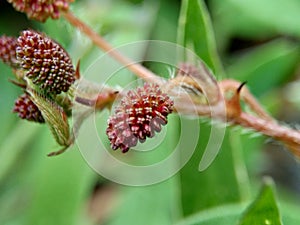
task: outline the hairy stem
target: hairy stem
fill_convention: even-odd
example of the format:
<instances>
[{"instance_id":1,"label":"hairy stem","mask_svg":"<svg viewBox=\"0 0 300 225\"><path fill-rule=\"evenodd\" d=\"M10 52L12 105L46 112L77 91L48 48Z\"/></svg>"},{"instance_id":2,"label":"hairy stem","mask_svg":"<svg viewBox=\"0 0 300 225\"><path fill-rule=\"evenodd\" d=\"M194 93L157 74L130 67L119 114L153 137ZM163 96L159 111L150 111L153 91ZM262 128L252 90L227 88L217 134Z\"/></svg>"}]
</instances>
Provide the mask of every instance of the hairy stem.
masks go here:
<instances>
[{"instance_id":1,"label":"hairy stem","mask_svg":"<svg viewBox=\"0 0 300 225\"><path fill-rule=\"evenodd\" d=\"M183 98L177 102L177 111L188 114L194 114L200 116L214 117L215 119L219 119L224 122L230 122L234 124L253 129L273 138L281 141L289 147L294 154L300 157L300 132L278 124L262 107L246 87L243 87L240 92L236 104L226 104L230 101L219 97L219 103L209 106L210 105L192 104ZM162 79L140 64L135 62L129 58L125 56L115 49L102 37L83 22L72 14L69 10L61 13L68 22L81 31L91 39L93 43L116 60L127 68L137 76L149 82L154 82L161 85L164 84ZM240 88L241 83L234 80L222 80L216 84L224 97L227 91L231 91L234 93ZM239 103L240 97L251 109L257 116L254 116L244 112L240 112L235 108L240 107ZM98 100L91 100L78 97L77 96L76 101L84 105L90 106L94 105ZM238 112L233 118L228 117L228 112ZM227 103L222 105L220 101L224 101ZM226 110L227 114L227 117L223 115ZM169 94L173 95L171 90ZM115 98L111 98L112 102ZM226 105L226 109L222 108Z\"/></svg>"},{"instance_id":2,"label":"hairy stem","mask_svg":"<svg viewBox=\"0 0 300 225\"><path fill-rule=\"evenodd\" d=\"M237 118L234 122L238 124L248 128L252 128L257 131L262 133L268 136L270 136L278 140L280 140L284 142L297 144L300 148L300 132L271 121L267 121L261 118L255 117L246 113L242 112L239 118Z\"/></svg>"},{"instance_id":3,"label":"hairy stem","mask_svg":"<svg viewBox=\"0 0 300 225\"><path fill-rule=\"evenodd\" d=\"M262 118L255 117L246 113L242 112L239 118L235 119L234 123L242 126L247 128L251 128L258 132L260 132L264 134L282 142L296 155L300 158L300 132L291 128L283 126L279 124L275 121L269 121Z\"/></svg>"},{"instance_id":4,"label":"hairy stem","mask_svg":"<svg viewBox=\"0 0 300 225\"><path fill-rule=\"evenodd\" d=\"M160 84L162 83L162 79L157 76L152 72L146 68L123 55L112 46L102 37L74 15L71 11L66 11L62 12L62 14L67 21L86 35L92 40L94 44L107 53L127 68L136 75L141 78L149 82L154 82Z\"/></svg>"},{"instance_id":5,"label":"hairy stem","mask_svg":"<svg viewBox=\"0 0 300 225\"><path fill-rule=\"evenodd\" d=\"M262 107L256 99L250 92L247 87L244 86L241 90L241 94L240 92L241 97L250 108L251 110L257 114L260 118L264 118L266 120L270 121L274 120ZM230 79L225 79L227 80L222 80L219 84L220 88L221 88L223 93L230 91L236 92L235 91L240 87L241 83L238 81Z\"/></svg>"}]
</instances>

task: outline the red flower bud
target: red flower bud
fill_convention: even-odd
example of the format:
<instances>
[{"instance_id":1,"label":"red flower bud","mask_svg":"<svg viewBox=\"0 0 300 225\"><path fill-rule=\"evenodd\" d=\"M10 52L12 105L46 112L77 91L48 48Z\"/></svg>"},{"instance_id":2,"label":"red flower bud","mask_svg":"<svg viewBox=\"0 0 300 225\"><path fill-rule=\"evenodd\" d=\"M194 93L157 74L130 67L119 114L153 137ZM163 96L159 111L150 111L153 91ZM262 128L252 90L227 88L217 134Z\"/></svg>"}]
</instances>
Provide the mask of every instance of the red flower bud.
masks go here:
<instances>
[{"instance_id":1,"label":"red flower bud","mask_svg":"<svg viewBox=\"0 0 300 225\"><path fill-rule=\"evenodd\" d=\"M68 10L69 6L69 2L72 2L72 0L8 0L8 2L12 4L15 9L21 12L23 12L27 14L28 18L37 20L43 22L47 20L50 16L53 19L58 19L60 16L60 11L64 10Z\"/></svg>"},{"instance_id":2,"label":"red flower bud","mask_svg":"<svg viewBox=\"0 0 300 225\"><path fill-rule=\"evenodd\" d=\"M25 119L29 121L39 122L40 123L44 123L45 121L40 111L36 105L32 101L27 93L25 93L19 97L15 102L15 105L13 109L13 112L18 113L18 115L21 119Z\"/></svg>"},{"instance_id":3,"label":"red flower bud","mask_svg":"<svg viewBox=\"0 0 300 225\"><path fill-rule=\"evenodd\" d=\"M124 152L128 151L130 147L136 146L138 139L141 143L145 141L147 137L150 138L154 136L156 132L161 132L161 125L167 125L167 116L172 112L173 106L173 101L164 93L160 90L158 85L154 84L145 84L143 88L139 88L134 91L129 91L125 97L121 100L120 105L115 109L115 114L110 117L108 121L108 127L106 131L112 147L115 150L119 148Z\"/></svg>"},{"instance_id":4,"label":"red flower bud","mask_svg":"<svg viewBox=\"0 0 300 225\"><path fill-rule=\"evenodd\" d=\"M23 69L27 70L26 76L31 79L33 83L39 86L46 91L54 94L58 94L62 92L67 92L70 86L74 83L75 79L75 71L70 58L67 52L60 45L44 35L34 31L30 30L24 30L18 40L18 46L16 50L17 54L17 58L20 62Z\"/></svg>"},{"instance_id":5,"label":"red flower bud","mask_svg":"<svg viewBox=\"0 0 300 225\"><path fill-rule=\"evenodd\" d=\"M17 38L6 36L5 35L0 37L0 59L5 63L10 66L14 68L17 68L19 64L18 63L16 56Z\"/></svg>"}]
</instances>

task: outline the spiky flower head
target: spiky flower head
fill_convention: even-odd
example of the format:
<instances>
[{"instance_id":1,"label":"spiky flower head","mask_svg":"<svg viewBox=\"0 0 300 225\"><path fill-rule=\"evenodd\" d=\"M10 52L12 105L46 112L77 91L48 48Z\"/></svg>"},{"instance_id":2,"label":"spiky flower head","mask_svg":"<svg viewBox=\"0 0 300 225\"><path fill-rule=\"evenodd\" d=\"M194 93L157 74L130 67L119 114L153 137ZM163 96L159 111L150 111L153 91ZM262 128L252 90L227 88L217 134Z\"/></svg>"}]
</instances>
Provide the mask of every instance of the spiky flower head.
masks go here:
<instances>
[{"instance_id":1,"label":"spiky flower head","mask_svg":"<svg viewBox=\"0 0 300 225\"><path fill-rule=\"evenodd\" d=\"M3 35L3 36L0 37L0 59L5 63L10 66L14 68L17 68L18 66L18 61L16 57L17 38Z\"/></svg>"},{"instance_id":2,"label":"spiky flower head","mask_svg":"<svg viewBox=\"0 0 300 225\"><path fill-rule=\"evenodd\" d=\"M114 115L111 116L108 121L108 126L106 132L111 144L111 148L115 150L119 148L125 153L132 147L136 146L138 140L142 143L148 138L154 137L155 132L161 132L161 126L167 124L167 116L173 111L173 101L164 93L160 89L158 85L154 84L146 84L141 88L137 88L134 92L134 90L129 91L117 107Z\"/></svg>"},{"instance_id":3,"label":"spiky flower head","mask_svg":"<svg viewBox=\"0 0 300 225\"><path fill-rule=\"evenodd\" d=\"M27 93L23 93L15 102L15 104L13 110L14 113L18 113L18 115L21 119L25 119L29 121L32 121L40 123L44 123L45 121L40 111L36 105L32 101Z\"/></svg>"},{"instance_id":4,"label":"spiky flower head","mask_svg":"<svg viewBox=\"0 0 300 225\"><path fill-rule=\"evenodd\" d=\"M23 69L27 71L25 76L32 80L33 83L37 85L42 89L49 93L58 94L62 92L67 92L70 86L74 83L75 79L75 71L70 58L68 54L63 47L51 39L42 34L32 30L24 30L18 38L18 46L16 50L17 54L17 58L20 62Z\"/></svg>"},{"instance_id":5,"label":"spiky flower head","mask_svg":"<svg viewBox=\"0 0 300 225\"><path fill-rule=\"evenodd\" d=\"M34 19L43 22L47 20L50 16L53 19L58 19L60 16L60 11L64 11L68 10L70 1L71 2L73 2L73 0L8 0L8 2L12 4L14 8L18 11L25 13L29 19Z\"/></svg>"}]
</instances>

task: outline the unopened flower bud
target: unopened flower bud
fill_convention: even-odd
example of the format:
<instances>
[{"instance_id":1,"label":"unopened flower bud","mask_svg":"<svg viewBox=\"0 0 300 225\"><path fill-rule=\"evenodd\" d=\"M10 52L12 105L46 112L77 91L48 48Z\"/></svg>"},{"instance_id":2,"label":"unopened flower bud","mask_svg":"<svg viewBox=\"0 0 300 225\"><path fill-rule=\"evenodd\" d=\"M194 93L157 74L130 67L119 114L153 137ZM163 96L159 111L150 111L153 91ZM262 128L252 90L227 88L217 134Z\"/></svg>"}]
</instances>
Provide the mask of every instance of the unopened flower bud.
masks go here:
<instances>
[{"instance_id":1,"label":"unopened flower bud","mask_svg":"<svg viewBox=\"0 0 300 225\"><path fill-rule=\"evenodd\" d=\"M13 109L13 112L18 113L18 115L21 119L25 119L29 121L32 121L40 123L44 123L45 121L42 115L40 110L38 108L33 102L30 98L30 96L26 93L24 93L16 100L15 105Z\"/></svg>"},{"instance_id":2,"label":"unopened flower bud","mask_svg":"<svg viewBox=\"0 0 300 225\"><path fill-rule=\"evenodd\" d=\"M164 93L160 89L158 85L154 84L145 84L143 88L138 88L134 91L129 91L125 97L121 100L120 105L115 109L115 114L110 117L108 121L108 127L106 131L111 144L111 148L115 150L119 148L124 152L126 152L132 147L136 146L138 140L143 143L147 137L150 138L154 136L156 132L161 132L161 126L167 124L167 116L173 111L173 101Z\"/></svg>"},{"instance_id":3,"label":"unopened flower bud","mask_svg":"<svg viewBox=\"0 0 300 225\"><path fill-rule=\"evenodd\" d=\"M25 13L29 19L33 19L37 20L41 22L45 22L50 16L53 19L58 19L60 16L60 11L64 11L68 10L69 6L69 2L73 2L70 0L8 0L9 4L10 2L16 10Z\"/></svg>"},{"instance_id":4,"label":"unopened flower bud","mask_svg":"<svg viewBox=\"0 0 300 225\"><path fill-rule=\"evenodd\" d=\"M24 30L18 40L18 46L16 50L17 54L17 58L20 62L23 69L27 71L25 76L32 80L33 84L37 85L46 92L55 94L59 94L62 92L67 92L70 86L74 83L75 79L75 71L70 58L67 52L57 43L51 39L40 33L30 30Z\"/></svg>"},{"instance_id":5,"label":"unopened flower bud","mask_svg":"<svg viewBox=\"0 0 300 225\"><path fill-rule=\"evenodd\" d=\"M13 37L5 36L5 35L0 37L0 59L5 63L13 68L17 68L19 64L18 63L16 56L17 38Z\"/></svg>"}]
</instances>

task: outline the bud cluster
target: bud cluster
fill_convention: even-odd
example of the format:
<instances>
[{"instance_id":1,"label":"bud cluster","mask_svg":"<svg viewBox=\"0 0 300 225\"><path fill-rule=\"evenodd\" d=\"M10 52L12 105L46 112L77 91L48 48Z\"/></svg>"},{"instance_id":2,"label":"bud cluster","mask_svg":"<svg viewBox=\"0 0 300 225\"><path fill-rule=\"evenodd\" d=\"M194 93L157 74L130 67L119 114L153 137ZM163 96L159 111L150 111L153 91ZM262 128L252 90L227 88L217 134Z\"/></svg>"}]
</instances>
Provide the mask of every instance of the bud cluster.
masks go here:
<instances>
[{"instance_id":1,"label":"bud cluster","mask_svg":"<svg viewBox=\"0 0 300 225\"><path fill-rule=\"evenodd\" d=\"M25 13L29 19L33 19L37 20L41 22L45 22L50 16L53 19L58 19L60 16L60 11L64 11L68 10L70 0L18 0L8 0L9 4L10 2L16 10Z\"/></svg>"},{"instance_id":2,"label":"bud cluster","mask_svg":"<svg viewBox=\"0 0 300 225\"><path fill-rule=\"evenodd\" d=\"M0 37L0 60L12 67L17 79L12 82L23 89L24 93L15 101L13 112L17 113L20 118L40 123L46 123L50 129L57 143L64 148L49 155L56 155L61 153L74 142L74 137L70 130L68 120L73 104L72 100L70 96L74 97L73 88L69 91L72 86L79 77L79 65L75 70L69 55L62 46L42 33L31 30L24 30L18 38L4 36ZM144 86L128 92L117 107L114 115L112 115L108 121L108 126L106 132L111 144L113 150L120 148L124 153L136 145L138 141L142 143L148 138L154 137L156 133L161 131L162 127L168 123L167 117L173 110L173 101L164 93L160 89L158 85L154 84L145 84ZM69 4L72 0L7 0L19 11L26 13L29 18L44 22L50 17L54 19L59 18L60 12L68 10ZM96 100L92 99L86 99L90 102L95 102L96 108L101 109L111 106L117 94L114 90L112 93L107 93L97 96Z\"/></svg>"},{"instance_id":3,"label":"bud cluster","mask_svg":"<svg viewBox=\"0 0 300 225\"><path fill-rule=\"evenodd\" d=\"M17 78L11 82L22 88L24 92L15 102L13 110L20 118L35 122L42 123L46 122L59 145L63 146L63 149L57 152L51 153L51 155L61 154L72 142L72 137L70 133L67 114L72 106L72 102L68 94L60 95L63 92L68 92L70 88L74 83L78 76L79 72L74 69L72 62L68 54L63 47L45 35L41 33L31 30L24 30L18 38L3 36L0 37L0 59L11 67Z\"/></svg>"}]
</instances>

